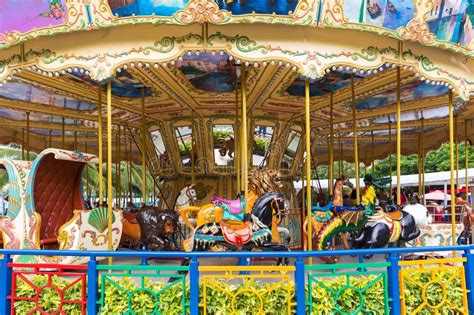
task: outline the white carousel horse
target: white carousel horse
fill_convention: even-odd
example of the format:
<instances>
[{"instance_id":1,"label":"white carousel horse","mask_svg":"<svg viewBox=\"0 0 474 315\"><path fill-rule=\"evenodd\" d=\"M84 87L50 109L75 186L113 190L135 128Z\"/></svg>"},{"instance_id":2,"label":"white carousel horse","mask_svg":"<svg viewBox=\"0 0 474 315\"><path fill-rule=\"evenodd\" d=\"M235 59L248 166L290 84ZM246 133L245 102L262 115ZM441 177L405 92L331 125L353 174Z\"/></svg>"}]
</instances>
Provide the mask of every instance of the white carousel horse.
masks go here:
<instances>
[{"instance_id":1,"label":"white carousel horse","mask_svg":"<svg viewBox=\"0 0 474 315\"><path fill-rule=\"evenodd\" d=\"M179 212L182 207L192 206L197 200L197 196L194 184L190 184L192 185L187 186L180 190L180 192L175 201L175 211Z\"/></svg>"}]
</instances>

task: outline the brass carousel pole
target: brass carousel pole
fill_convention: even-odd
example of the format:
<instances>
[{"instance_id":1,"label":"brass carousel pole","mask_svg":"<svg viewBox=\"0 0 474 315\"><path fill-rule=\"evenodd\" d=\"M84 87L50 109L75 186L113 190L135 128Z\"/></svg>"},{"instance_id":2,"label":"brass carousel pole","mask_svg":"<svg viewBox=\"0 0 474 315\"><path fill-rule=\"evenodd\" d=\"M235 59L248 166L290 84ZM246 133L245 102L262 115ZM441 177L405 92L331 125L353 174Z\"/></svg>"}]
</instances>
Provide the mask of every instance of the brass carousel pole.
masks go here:
<instances>
[{"instance_id":1,"label":"brass carousel pole","mask_svg":"<svg viewBox=\"0 0 474 315\"><path fill-rule=\"evenodd\" d=\"M328 187L329 191L329 195L333 195L334 172L334 138L333 117L333 92L330 92L330 129L329 150L329 183Z\"/></svg>"},{"instance_id":2,"label":"brass carousel pole","mask_svg":"<svg viewBox=\"0 0 474 315\"><path fill-rule=\"evenodd\" d=\"M342 134L338 133L338 137L339 151L339 177L340 177L344 174L343 165L343 155L342 144L341 135Z\"/></svg>"},{"instance_id":3,"label":"brass carousel pole","mask_svg":"<svg viewBox=\"0 0 474 315\"><path fill-rule=\"evenodd\" d=\"M134 140L130 139L128 153L129 151L128 160L128 184L129 192L130 204L133 205L133 196L132 177L132 154L133 156L132 149L132 145L133 141Z\"/></svg>"},{"instance_id":4,"label":"brass carousel pole","mask_svg":"<svg viewBox=\"0 0 474 315\"><path fill-rule=\"evenodd\" d=\"M22 160L25 160L25 129L22 128L22 136L21 140L22 156Z\"/></svg>"},{"instance_id":5,"label":"brass carousel pole","mask_svg":"<svg viewBox=\"0 0 474 315\"><path fill-rule=\"evenodd\" d=\"M307 250L313 250L312 241L312 235L311 212L311 203L312 199L311 182L311 141L310 137L311 133L310 118L310 87L309 82L306 78L305 83L305 141L306 159L305 163L306 173L306 198L307 202L306 206L308 226L307 225L308 233L308 239L307 243L308 245ZM312 264L312 259L310 256L309 260L309 264Z\"/></svg>"},{"instance_id":6,"label":"brass carousel pole","mask_svg":"<svg viewBox=\"0 0 474 315\"><path fill-rule=\"evenodd\" d=\"M118 128L117 147L117 161L116 165L117 169L117 180L116 178L117 183L116 194L117 194L118 204L117 209L121 209L121 144L121 127L119 124Z\"/></svg>"},{"instance_id":7,"label":"brass carousel pole","mask_svg":"<svg viewBox=\"0 0 474 315\"><path fill-rule=\"evenodd\" d=\"M424 140L424 118L422 118L421 123L422 128L421 135L421 142L420 146L421 152L421 182L422 204L425 204L425 196L424 198L425 192L425 159Z\"/></svg>"},{"instance_id":8,"label":"brass carousel pole","mask_svg":"<svg viewBox=\"0 0 474 315\"><path fill-rule=\"evenodd\" d=\"M238 126L239 108L239 99L238 95L239 95L238 87L236 84L236 112L235 117L234 138L234 160L236 172L237 186L237 193L241 193L241 166L239 144L238 142L240 138L240 134Z\"/></svg>"},{"instance_id":9,"label":"brass carousel pole","mask_svg":"<svg viewBox=\"0 0 474 315\"><path fill-rule=\"evenodd\" d=\"M397 184L397 205L401 206L401 184L400 180L401 172L400 161L401 163L401 97L400 74L400 65L397 68L397 91L396 93L397 101L396 105L397 117L396 131L397 139L396 138L397 144L396 156L397 162L396 161Z\"/></svg>"},{"instance_id":10,"label":"brass carousel pole","mask_svg":"<svg viewBox=\"0 0 474 315\"><path fill-rule=\"evenodd\" d=\"M194 144L195 146L194 139L194 134L195 136L194 129L194 111L192 111L191 128L191 164L192 172L191 177L193 186L195 183L195 151Z\"/></svg>"},{"instance_id":11,"label":"brass carousel pole","mask_svg":"<svg viewBox=\"0 0 474 315\"><path fill-rule=\"evenodd\" d=\"M421 170L421 166L422 160L421 155L422 157L421 142L421 134L419 134L418 139L418 194L420 197L422 193L422 189L421 182L422 182L421 177L422 177Z\"/></svg>"},{"instance_id":12,"label":"brass carousel pole","mask_svg":"<svg viewBox=\"0 0 474 315\"><path fill-rule=\"evenodd\" d=\"M113 249L112 244L112 218L113 212L112 203L113 199L112 180L112 117L111 80L107 84L107 202L108 234L108 249L109 251ZM112 263L112 259L110 258L108 259L110 265Z\"/></svg>"},{"instance_id":13,"label":"brass carousel pole","mask_svg":"<svg viewBox=\"0 0 474 315\"><path fill-rule=\"evenodd\" d=\"M89 180L89 164L86 164L85 168L86 186L86 196L88 201L90 202L90 197ZM85 147L84 149L87 154L88 152L88 143L86 139L85 143Z\"/></svg>"},{"instance_id":14,"label":"brass carousel pole","mask_svg":"<svg viewBox=\"0 0 474 315\"><path fill-rule=\"evenodd\" d=\"M65 117L62 117L62 149L65 149Z\"/></svg>"},{"instance_id":15,"label":"brass carousel pole","mask_svg":"<svg viewBox=\"0 0 474 315\"><path fill-rule=\"evenodd\" d=\"M455 153L456 173L456 181L455 194L456 196L459 192L459 159L458 140L458 122L457 117L458 116L454 117L454 133L455 149Z\"/></svg>"},{"instance_id":16,"label":"brass carousel pole","mask_svg":"<svg viewBox=\"0 0 474 315\"><path fill-rule=\"evenodd\" d=\"M374 134L372 130L371 133L371 160L372 170L372 174L375 178L375 163L374 146Z\"/></svg>"},{"instance_id":17,"label":"brass carousel pole","mask_svg":"<svg viewBox=\"0 0 474 315\"><path fill-rule=\"evenodd\" d=\"M356 204L359 205L360 203L360 189L359 168L358 145L358 135L356 115L356 105L355 92L354 81L354 77L352 74L351 79L351 87L352 109L352 125L353 129L354 147L354 167L355 171L356 191Z\"/></svg>"},{"instance_id":18,"label":"brass carousel pole","mask_svg":"<svg viewBox=\"0 0 474 315\"><path fill-rule=\"evenodd\" d=\"M466 201L468 201L469 187L468 169L469 165L468 156L468 146L467 127L467 120L465 120L464 123L464 145L465 165L465 188L466 190L465 195Z\"/></svg>"},{"instance_id":19,"label":"brass carousel pole","mask_svg":"<svg viewBox=\"0 0 474 315\"><path fill-rule=\"evenodd\" d=\"M451 89L448 94L449 104L449 133L450 155L450 176L451 198L451 213L452 235L452 245L456 245L456 231L455 208L455 196L453 193L455 188L454 167L454 128L453 105L453 97ZM457 255L453 250L453 258Z\"/></svg>"},{"instance_id":20,"label":"brass carousel pole","mask_svg":"<svg viewBox=\"0 0 474 315\"><path fill-rule=\"evenodd\" d=\"M393 192L392 175L393 170L392 167L392 159L391 161L392 153L392 138L391 121L391 117L389 116L388 115L389 134L389 144L388 142L389 150L389 169L390 175L389 173L390 179L390 195L391 197Z\"/></svg>"},{"instance_id":21,"label":"brass carousel pole","mask_svg":"<svg viewBox=\"0 0 474 315\"><path fill-rule=\"evenodd\" d=\"M27 160L30 160L30 112L26 112L26 154Z\"/></svg>"},{"instance_id":22,"label":"brass carousel pole","mask_svg":"<svg viewBox=\"0 0 474 315\"><path fill-rule=\"evenodd\" d=\"M49 132L49 140L48 138L49 144L49 148L53 147L52 146L52 129L50 129Z\"/></svg>"},{"instance_id":23,"label":"brass carousel pole","mask_svg":"<svg viewBox=\"0 0 474 315\"><path fill-rule=\"evenodd\" d=\"M146 178L146 132L145 109L145 92L144 87L142 87L141 94L141 125L142 147L142 200L143 205L146 205L146 185L147 187Z\"/></svg>"},{"instance_id":24,"label":"brass carousel pole","mask_svg":"<svg viewBox=\"0 0 474 315\"><path fill-rule=\"evenodd\" d=\"M242 172L241 185L243 186L244 194L244 201L245 199L244 208L245 214L250 213L251 209L248 208L248 153L248 147L247 140L248 142L247 123L247 111L246 88L246 69L244 63L241 66L241 95L242 127L242 134L241 139L242 143L241 148L242 168Z\"/></svg>"},{"instance_id":25,"label":"brass carousel pole","mask_svg":"<svg viewBox=\"0 0 474 315\"><path fill-rule=\"evenodd\" d=\"M75 152L77 149L77 140L78 142L77 137L77 131L74 131L74 143L73 147Z\"/></svg>"},{"instance_id":26,"label":"brass carousel pole","mask_svg":"<svg viewBox=\"0 0 474 315\"><path fill-rule=\"evenodd\" d=\"M98 86L98 105L97 109L98 113L98 153L99 163L98 167L99 179L99 207L102 207L103 203L104 196L103 191L103 139L102 110L102 88L100 84Z\"/></svg>"}]
</instances>

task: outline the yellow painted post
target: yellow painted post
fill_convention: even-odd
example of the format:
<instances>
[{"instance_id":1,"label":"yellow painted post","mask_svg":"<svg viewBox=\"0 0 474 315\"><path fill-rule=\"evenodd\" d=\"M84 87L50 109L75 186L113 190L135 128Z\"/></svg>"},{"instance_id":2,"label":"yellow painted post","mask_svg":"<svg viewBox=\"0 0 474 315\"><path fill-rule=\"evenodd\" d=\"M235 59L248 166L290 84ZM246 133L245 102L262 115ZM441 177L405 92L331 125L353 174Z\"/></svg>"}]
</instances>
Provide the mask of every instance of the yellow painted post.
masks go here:
<instances>
[{"instance_id":1,"label":"yellow painted post","mask_svg":"<svg viewBox=\"0 0 474 315\"><path fill-rule=\"evenodd\" d=\"M334 172L334 138L333 117L333 92L330 92L330 129L329 150L329 183L328 187L329 191L329 195L333 195Z\"/></svg>"},{"instance_id":2,"label":"yellow painted post","mask_svg":"<svg viewBox=\"0 0 474 315\"><path fill-rule=\"evenodd\" d=\"M89 180L89 164L86 164L85 168L86 184L86 192L87 200L89 201L90 197ZM87 154L88 152L88 143L89 142L85 141L85 149L84 149Z\"/></svg>"},{"instance_id":3,"label":"yellow painted post","mask_svg":"<svg viewBox=\"0 0 474 315\"><path fill-rule=\"evenodd\" d=\"M26 112L26 154L27 160L30 160L30 112Z\"/></svg>"},{"instance_id":4,"label":"yellow painted post","mask_svg":"<svg viewBox=\"0 0 474 315\"><path fill-rule=\"evenodd\" d=\"M74 131L74 143L73 147L76 152L77 149L77 140L78 142L77 137L77 131Z\"/></svg>"},{"instance_id":5,"label":"yellow painted post","mask_svg":"<svg viewBox=\"0 0 474 315\"><path fill-rule=\"evenodd\" d=\"M53 147L52 146L52 131L50 128L49 133L49 140L48 138L49 142L49 148Z\"/></svg>"},{"instance_id":6,"label":"yellow painted post","mask_svg":"<svg viewBox=\"0 0 474 315\"><path fill-rule=\"evenodd\" d=\"M360 189L359 168L358 145L358 132L357 128L356 109L355 89L354 84L354 74L351 77L351 87L352 109L352 119L353 134L354 142L354 167L355 171L356 191L356 202L359 206L360 202Z\"/></svg>"},{"instance_id":7,"label":"yellow painted post","mask_svg":"<svg viewBox=\"0 0 474 315\"><path fill-rule=\"evenodd\" d=\"M104 198L103 189L103 135L102 112L102 87L99 83L98 88L98 104L97 108L98 114L98 155L99 163L98 167L99 179L99 206L102 207Z\"/></svg>"},{"instance_id":8,"label":"yellow painted post","mask_svg":"<svg viewBox=\"0 0 474 315\"><path fill-rule=\"evenodd\" d=\"M116 165L117 169L117 177L116 182L117 180L117 185L116 192L118 201L117 208L117 209L121 209L121 126L118 126L117 148L117 161Z\"/></svg>"},{"instance_id":9,"label":"yellow painted post","mask_svg":"<svg viewBox=\"0 0 474 315\"><path fill-rule=\"evenodd\" d=\"M421 133L418 137L418 194L420 197L422 193L421 180Z\"/></svg>"},{"instance_id":10,"label":"yellow painted post","mask_svg":"<svg viewBox=\"0 0 474 315\"><path fill-rule=\"evenodd\" d=\"M192 183L194 186L195 182L195 147L194 149L195 144L194 139L195 135L194 130L195 132L194 125L194 111L192 111L191 128L191 159L192 177Z\"/></svg>"},{"instance_id":11,"label":"yellow painted post","mask_svg":"<svg viewBox=\"0 0 474 315\"><path fill-rule=\"evenodd\" d=\"M142 87L141 94L141 125L142 147L142 182L142 202L144 206L146 203L146 190L147 186L146 179L146 133L145 110L145 92L144 87Z\"/></svg>"},{"instance_id":12,"label":"yellow painted post","mask_svg":"<svg viewBox=\"0 0 474 315\"><path fill-rule=\"evenodd\" d=\"M107 203L108 209L107 214L108 220L108 250L112 250L112 223L113 210L112 205L113 200L112 179L112 118L111 81L108 81L107 84ZM112 259L109 257L109 264L112 264Z\"/></svg>"},{"instance_id":13,"label":"yellow painted post","mask_svg":"<svg viewBox=\"0 0 474 315\"><path fill-rule=\"evenodd\" d=\"M392 159L391 161L392 153L392 136L391 121L391 117L389 116L388 115L389 134L389 144L388 142L389 150L389 169L390 175L389 173L390 179L390 196L392 196L393 190L393 184L391 179L393 170L392 167Z\"/></svg>"},{"instance_id":14,"label":"yellow painted post","mask_svg":"<svg viewBox=\"0 0 474 315\"><path fill-rule=\"evenodd\" d=\"M130 139L129 145L129 149L128 172L128 184L130 200L131 205L133 205L133 199L132 180L132 159L133 155L132 150L132 145L133 141L134 140Z\"/></svg>"},{"instance_id":15,"label":"yellow painted post","mask_svg":"<svg viewBox=\"0 0 474 315\"><path fill-rule=\"evenodd\" d=\"M459 159L458 140L458 124L457 117L454 117L454 129L455 149L455 153L456 173L456 181L455 194L456 196L459 192Z\"/></svg>"},{"instance_id":16,"label":"yellow painted post","mask_svg":"<svg viewBox=\"0 0 474 315\"><path fill-rule=\"evenodd\" d=\"M374 134L372 130L371 133L371 158L372 170L372 174L375 178L375 163L374 146L375 146L374 139Z\"/></svg>"},{"instance_id":17,"label":"yellow painted post","mask_svg":"<svg viewBox=\"0 0 474 315\"><path fill-rule=\"evenodd\" d=\"M312 241L312 235L311 212L312 202L311 179L311 141L310 137L311 133L310 118L310 89L309 82L306 78L305 83L305 138L306 162L305 166L306 170L306 195L307 205L306 203L307 211L307 220L309 223L307 227L308 235L308 250L313 250ZM312 263L311 256L309 262Z\"/></svg>"},{"instance_id":18,"label":"yellow painted post","mask_svg":"<svg viewBox=\"0 0 474 315\"><path fill-rule=\"evenodd\" d=\"M239 125L238 121L239 113L239 99L238 97L239 93L237 85L236 88L236 110L235 117L234 138L234 160L236 172L237 188L237 193L241 193L241 177L240 179L241 173L240 152L239 142L240 134L238 125Z\"/></svg>"},{"instance_id":19,"label":"yellow painted post","mask_svg":"<svg viewBox=\"0 0 474 315\"><path fill-rule=\"evenodd\" d=\"M465 194L465 198L466 202L468 200L469 188L468 168L469 167L468 152L468 145L469 143L467 135L467 120L465 120L464 123L464 145L465 165L465 186L466 190Z\"/></svg>"},{"instance_id":20,"label":"yellow painted post","mask_svg":"<svg viewBox=\"0 0 474 315\"><path fill-rule=\"evenodd\" d=\"M248 142L247 119L247 113L246 90L246 68L243 63L241 66L241 101L242 109L241 107L242 115L242 133L241 140L242 144L241 151L242 172L241 185L243 186L245 203L244 204L244 209L246 214L250 213L251 209L248 208L248 148L247 140Z\"/></svg>"},{"instance_id":21,"label":"yellow painted post","mask_svg":"<svg viewBox=\"0 0 474 315\"><path fill-rule=\"evenodd\" d=\"M22 160L25 160L25 129L22 128L22 136L21 140L22 156Z\"/></svg>"},{"instance_id":22,"label":"yellow painted post","mask_svg":"<svg viewBox=\"0 0 474 315\"><path fill-rule=\"evenodd\" d=\"M401 172L401 145L401 97L400 74L400 65L397 68L397 102L396 106L397 116L397 122L396 126L397 134L397 148L396 153L397 163L396 167L397 179L397 205L401 205L401 184L400 180Z\"/></svg>"},{"instance_id":23,"label":"yellow painted post","mask_svg":"<svg viewBox=\"0 0 474 315\"><path fill-rule=\"evenodd\" d=\"M454 130L453 107L453 97L451 89L448 94L449 102L449 133L450 155L450 175L451 197L451 208L452 240L452 245L456 245L456 231L455 208L455 194L453 193L455 188L454 167ZM453 252L453 256L455 256L455 252Z\"/></svg>"},{"instance_id":24,"label":"yellow painted post","mask_svg":"<svg viewBox=\"0 0 474 315\"><path fill-rule=\"evenodd\" d=\"M422 203L425 204L425 196L424 198L425 192L425 159L424 140L424 118L422 118L421 123L422 128L421 135L421 145L420 143L421 151L421 179L422 197Z\"/></svg>"},{"instance_id":25,"label":"yellow painted post","mask_svg":"<svg viewBox=\"0 0 474 315\"><path fill-rule=\"evenodd\" d=\"M62 117L62 148L65 149L65 117Z\"/></svg>"},{"instance_id":26,"label":"yellow painted post","mask_svg":"<svg viewBox=\"0 0 474 315\"><path fill-rule=\"evenodd\" d=\"M343 165L343 153L342 144L341 135L342 134L338 133L339 152L339 177L340 177L344 174Z\"/></svg>"}]
</instances>

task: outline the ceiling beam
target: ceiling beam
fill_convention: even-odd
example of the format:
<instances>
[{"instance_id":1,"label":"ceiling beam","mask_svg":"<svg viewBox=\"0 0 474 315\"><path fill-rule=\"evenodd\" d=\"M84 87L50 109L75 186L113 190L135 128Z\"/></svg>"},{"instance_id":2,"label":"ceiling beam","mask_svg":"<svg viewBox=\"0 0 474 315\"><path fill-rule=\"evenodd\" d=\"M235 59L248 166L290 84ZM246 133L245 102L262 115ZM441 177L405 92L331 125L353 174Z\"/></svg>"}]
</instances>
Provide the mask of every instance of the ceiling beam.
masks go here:
<instances>
[{"instance_id":1,"label":"ceiling beam","mask_svg":"<svg viewBox=\"0 0 474 315\"><path fill-rule=\"evenodd\" d=\"M59 130L62 130L62 124L31 121L29 123L29 127L32 129ZM0 125L6 127L14 127L19 128L26 129L26 120L19 121L13 120L9 120L5 118L0 118ZM90 132L96 133L98 129L83 126L79 125L75 125L65 124L63 128L67 131Z\"/></svg>"}]
</instances>

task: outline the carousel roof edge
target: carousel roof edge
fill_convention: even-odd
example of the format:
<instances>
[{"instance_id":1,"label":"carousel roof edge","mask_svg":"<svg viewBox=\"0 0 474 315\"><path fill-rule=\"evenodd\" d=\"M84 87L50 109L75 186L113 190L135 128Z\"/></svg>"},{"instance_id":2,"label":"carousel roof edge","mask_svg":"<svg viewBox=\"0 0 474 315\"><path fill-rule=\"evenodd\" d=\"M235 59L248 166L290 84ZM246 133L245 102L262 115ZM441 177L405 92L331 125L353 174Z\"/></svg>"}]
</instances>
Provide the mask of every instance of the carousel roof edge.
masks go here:
<instances>
[{"instance_id":1,"label":"carousel roof edge","mask_svg":"<svg viewBox=\"0 0 474 315\"><path fill-rule=\"evenodd\" d=\"M368 2L361 7L356 0L347 0L342 4L337 0L326 1L324 10L322 0L274 1L267 5L265 0L259 0L236 5L232 2L209 0L182 0L158 5L153 0L142 0L138 6L138 0L93 0L85 1L43 0L39 1L25 0L20 2L3 3L4 8L0 12L0 16L5 22L0 28L0 49L5 49L41 37L69 33L81 33L93 30L128 25L148 24L157 26L166 25L189 26L199 24L204 28L208 25L222 26L236 24L251 24L257 27L263 24L297 26L304 26L310 28L329 28L343 30L354 30L371 33L450 51L474 58L474 4L466 0L457 1L443 14L430 0L408 1L395 0L385 4Z\"/></svg>"}]
</instances>

